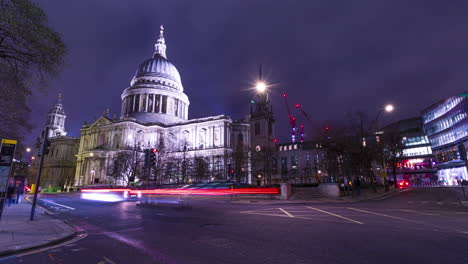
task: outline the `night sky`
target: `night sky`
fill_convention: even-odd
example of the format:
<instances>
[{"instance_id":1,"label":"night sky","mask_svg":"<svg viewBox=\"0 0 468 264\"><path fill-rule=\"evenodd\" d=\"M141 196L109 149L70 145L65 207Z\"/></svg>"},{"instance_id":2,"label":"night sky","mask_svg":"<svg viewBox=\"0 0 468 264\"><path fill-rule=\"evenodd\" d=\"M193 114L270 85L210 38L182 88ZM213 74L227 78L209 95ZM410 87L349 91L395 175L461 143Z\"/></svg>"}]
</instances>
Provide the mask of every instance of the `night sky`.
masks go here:
<instances>
[{"instance_id":1,"label":"night sky","mask_svg":"<svg viewBox=\"0 0 468 264\"><path fill-rule=\"evenodd\" d=\"M237 120L248 114L253 91L248 91L257 76L259 61L263 64L264 74L272 85L270 96L273 102L277 122L276 133L282 141L288 138L288 121L281 95L288 92L291 104L300 103L317 124L327 120L344 121L347 112L361 109L373 117L385 103L393 103L397 110L390 116L384 116L383 123L418 115L422 109L446 97L466 91L468 82L468 1L427 0L419 1L397 0L332 0L300 1L214 0L208 1L102 0L59 1L37 0L47 13L51 26L62 35L69 52L66 58L66 66L59 78L53 81L47 94L37 94L31 99L32 117L36 126L28 141L37 136L58 93L62 93L65 110L67 114L66 128L70 136L79 136L79 130L84 121L91 122L106 108L120 116L121 93L127 87L139 64L152 56L160 25L164 24L168 58L179 70L186 93L190 98L189 119L224 113Z\"/></svg>"}]
</instances>

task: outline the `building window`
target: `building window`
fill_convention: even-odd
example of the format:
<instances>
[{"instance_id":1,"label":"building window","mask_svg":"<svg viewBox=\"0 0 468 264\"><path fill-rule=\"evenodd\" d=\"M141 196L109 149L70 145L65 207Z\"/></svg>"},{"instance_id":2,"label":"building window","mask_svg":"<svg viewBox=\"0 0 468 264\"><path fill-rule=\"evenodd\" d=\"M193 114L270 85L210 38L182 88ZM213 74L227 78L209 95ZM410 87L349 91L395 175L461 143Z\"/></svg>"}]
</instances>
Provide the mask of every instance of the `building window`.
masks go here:
<instances>
[{"instance_id":1,"label":"building window","mask_svg":"<svg viewBox=\"0 0 468 264\"><path fill-rule=\"evenodd\" d=\"M135 94L134 107L134 112L138 112L139 111L140 103L140 96L138 93L136 96Z\"/></svg>"},{"instance_id":2,"label":"building window","mask_svg":"<svg viewBox=\"0 0 468 264\"><path fill-rule=\"evenodd\" d=\"M283 174L287 174L288 172L288 166L287 157L281 157L281 173Z\"/></svg>"},{"instance_id":3,"label":"building window","mask_svg":"<svg viewBox=\"0 0 468 264\"><path fill-rule=\"evenodd\" d=\"M159 113L160 111L160 104L161 96L159 95L155 95L155 106L154 111L155 113Z\"/></svg>"},{"instance_id":4,"label":"building window","mask_svg":"<svg viewBox=\"0 0 468 264\"><path fill-rule=\"evenodd\" d=\"M154 112L153 109L154 96L153 94L149 94L148 97L148 107L147 111L150 112Z\"/></svg>"},{"instance_id":5,"label":"building window","mask_svg":"<svg viewBox=\"0 0 468 264\"><path fill-rule=\"evenodd\" d=\"M298 160L296 155L292 155L291 158L291 166L293 173L297 173L298 164Z\"/></svg>"},{"instance_id":6,"label":"building window","mask_svg":"<svg viewBox=\"0 0 468 264\"><path fill-rule=\"evenodd\" d=\"M278 168L277 159L273 157L272 160L272 165L271 163L272 169L272 174L274 175L278 173Z\"/></svg>"},{"instance_id":7,"label":"building window","mask_svg":"<svg viewBox=\"0 0 468 264\"><path fill-rule=\"evenodd\" d=\"M163 114L167 113L167 96L164 96L163 94L162 99L162 107L161 111Z\"/></svg>"},{"instance_id":8,"label":"building window","mask_svg":"<svg viewBox=\"0 0 468 264\"><path fill-rule=\"evenodd\" d=\"M128 113L133 113L134 111L134 95L130 95L132 96L129 96L129 108Z\"/></svg>"},{"instance_id":9,"label":"building window","mask_svg":"<svg viewBox=\"0 0 468 264\"><path fill-rule=\"evenodd\" d=\"M146 109L147 98L147 94L143 94L142 97L142 102L140 111L143 112L144 112L148 109Z\"/></svg>"},{"instance_id":10,"label":"building window","mask_svg":"<svg viewBox=\"0 0 468 264\"><path fill-rule=\"evenodd\" d=\"M237 139L238 146L243 146L244 145L243 134L238 134L238 141Z\"/></svg>"},{"instance_id":11,"label":"building window","mask_svg":"<svg viewBox=\"0 0 468 264\"><path fill-rule=\"evenodd\" d=\"M271 135L272 135L272 124L271 120L268 124L268 134Z\"/></svg>"},{"instance_id":12,"label":"building window","mask_svg":"<svg viewBox=\"0 0 468 264\"><path fill-rule=\"evenodd\" d=\"M255 135L259 135L260 133L260 126L259 122L256 122L255 125Z\"/></svg>"}]
</instances>

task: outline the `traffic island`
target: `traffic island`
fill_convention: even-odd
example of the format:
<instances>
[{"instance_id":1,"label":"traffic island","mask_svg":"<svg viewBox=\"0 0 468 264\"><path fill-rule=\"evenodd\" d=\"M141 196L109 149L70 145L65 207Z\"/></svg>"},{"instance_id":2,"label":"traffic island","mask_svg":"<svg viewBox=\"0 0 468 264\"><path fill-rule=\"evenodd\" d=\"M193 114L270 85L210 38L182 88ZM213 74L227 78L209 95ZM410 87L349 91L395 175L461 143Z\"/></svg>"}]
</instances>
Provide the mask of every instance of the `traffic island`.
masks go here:
<instances>
[{"instance_id":1,"label":"traffic island","mask_svg":"<svg viewBox=\"0 0 468 264\"><path fill-rule=\"evenodd\" d=\"M0 223L0 257L4 257L26 251L56 244L72 238L76 233L74 229L60 220L47 215L42 209L36 207L35 220L30 222L31 203L26 202L18 204L13 204L9 207L5 207Z\"/></svg>"},{"instance_id":2,"label":"traffic island","mask_svg":"<svg viewBox=\"0 0 468 264\"><path fill-rule=\"evenodd\" d=\"M146 208L162 208L181 209L192 209L192 207L189 201L176 199L174 200L166 199L144 198L139 201L136 205L137 207Z\"/></svg>"}]
</instances>

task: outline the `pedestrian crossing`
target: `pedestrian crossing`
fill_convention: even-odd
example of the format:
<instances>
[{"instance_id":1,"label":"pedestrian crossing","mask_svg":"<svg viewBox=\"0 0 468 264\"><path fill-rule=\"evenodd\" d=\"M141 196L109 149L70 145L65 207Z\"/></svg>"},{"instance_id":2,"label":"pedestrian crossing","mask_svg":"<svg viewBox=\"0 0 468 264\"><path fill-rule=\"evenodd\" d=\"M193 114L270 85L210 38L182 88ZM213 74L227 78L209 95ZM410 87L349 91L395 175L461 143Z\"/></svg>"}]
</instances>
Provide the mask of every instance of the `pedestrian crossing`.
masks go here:
<instances>
[{"instance_id":1,"label":"pedestrian crossing","mask_svg":"<svg viewBox=\"0 0 468 264\"><path fill-rule=\"evenodd\" d=\"M369 208L354 206L310 206L300 205L302 206L274 207L243 211L239 213L269 219L277 218L286 219L285 221L305 221L324 222L334 224L345 224L365 226L366 225L376 225L388 228L401 228L437 230L443 230L463 234L468 231L468 210L452 211L438 211L417 209L405 208ZM445 223L453 223L448 225Z\"/></svg>"}]
</instances>

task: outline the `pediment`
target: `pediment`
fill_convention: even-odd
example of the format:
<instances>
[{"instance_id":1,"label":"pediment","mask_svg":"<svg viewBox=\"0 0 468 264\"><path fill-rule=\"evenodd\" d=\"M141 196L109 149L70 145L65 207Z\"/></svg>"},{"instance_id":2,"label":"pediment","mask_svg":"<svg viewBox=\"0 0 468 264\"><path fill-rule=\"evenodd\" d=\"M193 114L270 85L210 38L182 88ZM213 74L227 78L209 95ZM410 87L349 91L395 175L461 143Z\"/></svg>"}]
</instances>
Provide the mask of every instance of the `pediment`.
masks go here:
<instances>
[{"instance_id":1,"label":"pediment","mask_svg":"<svg viewBox=\"0 0 468 264\"><path fill-rule=\"evenodd\" d=\"M97 127L109 125L113 123L111 120L106 117L103 116L101 117L94 122L90 127L90 128L95 127Z\"/></svg>"}]
</instances>

